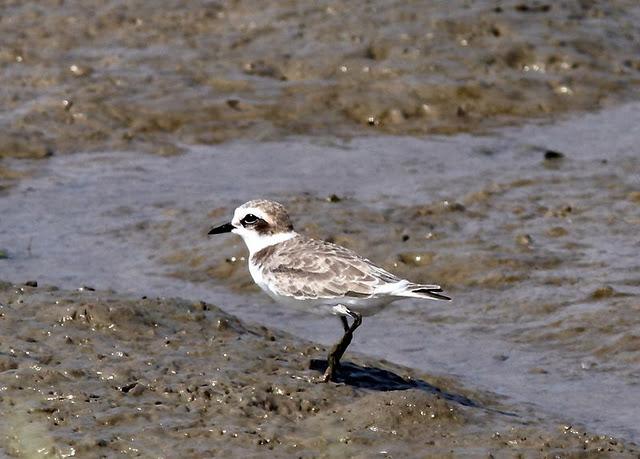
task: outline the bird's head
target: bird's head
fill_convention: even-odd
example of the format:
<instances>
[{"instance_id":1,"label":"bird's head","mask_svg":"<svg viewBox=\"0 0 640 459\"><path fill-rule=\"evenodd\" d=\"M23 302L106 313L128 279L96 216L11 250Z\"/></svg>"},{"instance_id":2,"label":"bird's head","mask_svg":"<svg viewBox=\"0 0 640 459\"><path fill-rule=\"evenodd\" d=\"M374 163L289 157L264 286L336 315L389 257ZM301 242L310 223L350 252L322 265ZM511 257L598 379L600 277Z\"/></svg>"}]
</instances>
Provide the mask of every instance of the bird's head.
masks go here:
<instances>
[{"instance_id":1,"label":"bird's head","mask_svg":"<svg viewBox=\"0 0 640 459\"><path fill-rule=\"evenodd\" d=\"M259 199L247 202L236 209L231 222L213 227L208 234L218 234L231 232L241 236L252 254L266 247L288 239L296 235L285 207L277 202Z\"/></svg>"}]
</instances>

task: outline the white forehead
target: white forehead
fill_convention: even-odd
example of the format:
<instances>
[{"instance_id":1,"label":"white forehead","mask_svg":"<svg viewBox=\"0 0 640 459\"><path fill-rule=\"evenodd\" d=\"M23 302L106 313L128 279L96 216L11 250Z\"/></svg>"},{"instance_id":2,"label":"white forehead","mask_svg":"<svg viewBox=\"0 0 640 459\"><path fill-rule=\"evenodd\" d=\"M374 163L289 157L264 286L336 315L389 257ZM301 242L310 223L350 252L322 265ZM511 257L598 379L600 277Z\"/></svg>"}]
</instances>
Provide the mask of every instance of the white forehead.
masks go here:
<instances>
[{"instance_id":1,"label":"white forehead","mask_svg":"<svg viewBox=\"0 0 640 459\"><path fill-rule=\"evenodd\" d=\"M271 221L267 214L262 210L258 208L254 207L249 207L239 206L234 212L233 222L238 222L244 217L249 214L253 214L253 215L266 221Z\"/></svg>"}]
</instances>

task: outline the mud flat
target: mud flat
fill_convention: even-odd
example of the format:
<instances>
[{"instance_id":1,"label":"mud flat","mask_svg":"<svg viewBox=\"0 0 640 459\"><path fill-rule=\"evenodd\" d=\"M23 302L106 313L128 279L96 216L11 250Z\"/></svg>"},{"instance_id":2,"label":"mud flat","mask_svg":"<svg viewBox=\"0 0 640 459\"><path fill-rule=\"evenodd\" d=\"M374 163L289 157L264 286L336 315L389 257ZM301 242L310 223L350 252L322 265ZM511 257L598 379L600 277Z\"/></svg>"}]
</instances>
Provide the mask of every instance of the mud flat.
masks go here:
<instances>
[{"instance_id":1,"label":"mud flat","mask_svg":"<svg viewBox=\"0 0 640 459\"><path fill-rule=\"evenodd\" d=\"M438 378L385 362L349 353L341 384L321 384L310 382L322 367L326 349L284 333L245 323L209 304L172 299L137 299L111 292L62 290L4 283L0 287L0 452L11 457L120 457L124 454L136 457L251 457L377 457L515 457L639 457L637 445L585 431L569 423L544 419L525 407L504 405L496 395L463 387L450 378Z\"/></svg>"},{"instance_id":2,"label":"mud flat","mask_svg":"<svg viewBox=\"0 0 640 459\"><path fill-rule=\"evenodd\" d=\"M235 206L252 197L267 196L287 204L299 232L347 245L392 271L417 281L441 282L456 300L451 305L403 301L366 321L349 349L432 374L453 376L467 386L506 396L511 404L535 406L535 411L582 422L589 429L640 443L638 382L640 375L640 264L637 256L640 209L638 134L640 107L636 102L554 124L503 128L497 136L367 137L343 143L332 139L302 138L278 142L241 142L197 148L187 154L168 157L117 152L58 155L46 161L10 160L34 168L34 178L22 180L0 198L0 278L21 284L30 279L70 290L84 285L141 295L203 299L245 320L328 345L336 341L340 328L335 319L314 317L272 304L254 285L247 270L245 245L236 237L208 238L206 232L212 225L226 220Z\"/></svg>"},{"instance_id":3,"label":"mud flat","mask_svg":"<svg viewBox=\"0 0 640 459\"><path fill-rule=\"evenodd\" d=\"M127 150L171 154L182 150L182 144L212 144L231 139L265 140L298 134L328 134L349 137L374 133L415 134L475 131L520 120L550 116L577 110L594 110L636 97L640 73L640 8L636 0L538 2L520 1L457 1L437 2L376 0L371 2L285 1L256 2L166 1L160 9L153 0L7 1L2 2L0 67L3 90L0 94L0 157L44 157L61 152Z\"/></svg>"}]
</instances>

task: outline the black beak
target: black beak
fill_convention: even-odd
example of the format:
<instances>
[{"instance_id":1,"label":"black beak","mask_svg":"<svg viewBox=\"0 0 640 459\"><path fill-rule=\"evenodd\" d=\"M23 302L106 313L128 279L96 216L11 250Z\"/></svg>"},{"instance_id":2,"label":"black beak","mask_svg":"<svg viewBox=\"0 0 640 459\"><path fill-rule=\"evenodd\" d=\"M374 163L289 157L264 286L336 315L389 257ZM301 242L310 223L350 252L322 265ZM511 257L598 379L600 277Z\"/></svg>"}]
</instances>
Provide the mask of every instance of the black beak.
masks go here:
<instances>
[{"instance_id":1,"label":"black beak","mask_svg":"<svg viewBox=\"0 0 640 459\"><path fill-rule=\"evenodd\" d=\"M208 235L216 234L220 234L230 232L235 228L231 223L225 223L225 224L218 226L212 228L208 233Z\"/></svg>"}]
</instances>

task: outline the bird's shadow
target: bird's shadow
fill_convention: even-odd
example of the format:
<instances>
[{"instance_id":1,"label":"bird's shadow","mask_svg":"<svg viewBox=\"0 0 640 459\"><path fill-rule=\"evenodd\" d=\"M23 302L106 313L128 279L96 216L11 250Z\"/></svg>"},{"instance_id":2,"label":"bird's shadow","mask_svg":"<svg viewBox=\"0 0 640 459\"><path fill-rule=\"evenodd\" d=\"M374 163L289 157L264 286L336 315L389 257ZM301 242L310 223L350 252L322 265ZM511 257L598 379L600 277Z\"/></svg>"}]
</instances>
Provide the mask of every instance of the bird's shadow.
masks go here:
<instances>
[{"instance_id":1,"label":"bird's shadow","mask_svg":"<svg viewBox=\"0 0 640 459\"><path fill-rule=\"evenodd\" d=\"M417 389L439 396L448 401L469 407L478 408L497 413L510 416L517 416L517 414L483 406L479 403L463 395L445 391L421 379L406 379L391 371L374 367L364 367L351 362L341 362L340 367L334 376L334 382L341 383L354 387L378 391L398 391L412 389ZM312 359L310 363L310 369L323 373L328 365L326 360L318 359Z\"/></svg>"}]
</instances>

